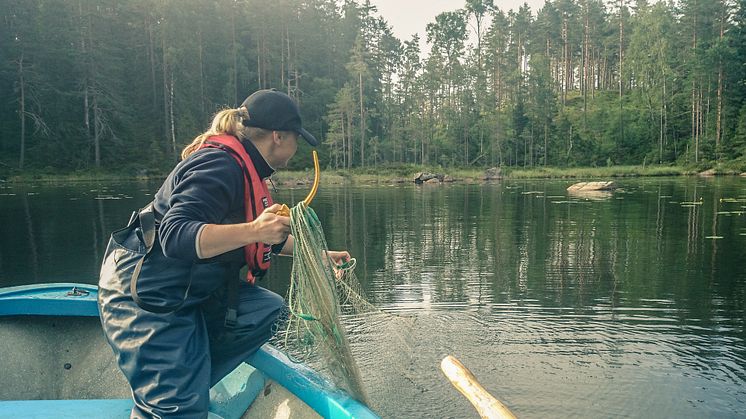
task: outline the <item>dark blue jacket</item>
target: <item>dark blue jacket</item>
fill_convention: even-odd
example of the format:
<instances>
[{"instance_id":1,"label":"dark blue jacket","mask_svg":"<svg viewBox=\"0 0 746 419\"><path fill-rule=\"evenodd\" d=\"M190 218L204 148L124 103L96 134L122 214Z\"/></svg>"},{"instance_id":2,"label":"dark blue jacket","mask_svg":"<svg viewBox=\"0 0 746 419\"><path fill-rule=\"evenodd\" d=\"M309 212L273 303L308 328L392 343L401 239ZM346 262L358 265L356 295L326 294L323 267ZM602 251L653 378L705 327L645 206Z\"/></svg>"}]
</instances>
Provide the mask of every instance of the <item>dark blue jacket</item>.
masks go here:
<instances>
[{"instance_id":1,"label":"dark blue jacket","mask_svg":"<svg viewBox=\"0 0 746 419\"><path fill-rule=\"evenodd\" d=\"M198 259L196 247L196 238L200 228L206 224L228 224L245 222L243 174L242 169L228 152L212 148L204 148L193 153L175 167L155 195L154 206L158 228L158 238L153 249L143 265L138 282L138 295L169 305L178 303L189 285L191 295L199 299L204 298L222 284L226 277L238 278L238 268L246 264L242 248L208 259ZM250 141L246 140L243 144L262 179L272 176L273 170ZM272 247L275 253L282 249L283 243Z\"/></svg>"}]
</instances>

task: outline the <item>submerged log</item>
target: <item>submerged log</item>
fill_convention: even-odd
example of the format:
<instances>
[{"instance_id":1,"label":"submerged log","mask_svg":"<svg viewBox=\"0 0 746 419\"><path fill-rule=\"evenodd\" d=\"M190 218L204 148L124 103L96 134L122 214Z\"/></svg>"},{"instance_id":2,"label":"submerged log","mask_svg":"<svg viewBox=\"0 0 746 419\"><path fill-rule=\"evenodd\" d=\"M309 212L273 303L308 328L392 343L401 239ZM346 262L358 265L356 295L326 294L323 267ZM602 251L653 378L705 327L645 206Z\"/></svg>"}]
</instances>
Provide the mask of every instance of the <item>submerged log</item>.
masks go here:
<instances>
[{"instance_id":1,"label":"submerged log","mask_svg":"<svg viewBox=\"0 0 746 419\"><path fill-rule=\"evenodd\" d=\"M574 184L567 188L567 191L572 192L580 192L603 191L614 191L617 187L614 181L596 181L594 182L581 182Z\"/></svg>"}]
</instances>

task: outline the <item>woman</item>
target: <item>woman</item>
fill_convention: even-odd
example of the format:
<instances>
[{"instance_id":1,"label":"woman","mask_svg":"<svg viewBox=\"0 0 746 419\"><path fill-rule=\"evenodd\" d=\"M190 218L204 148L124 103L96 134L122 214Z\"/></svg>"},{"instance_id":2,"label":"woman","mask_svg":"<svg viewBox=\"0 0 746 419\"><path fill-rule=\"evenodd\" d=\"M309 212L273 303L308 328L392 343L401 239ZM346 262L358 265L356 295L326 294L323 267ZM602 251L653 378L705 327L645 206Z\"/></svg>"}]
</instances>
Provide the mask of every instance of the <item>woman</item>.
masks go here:
<instances>
[{"instance_id":1,"label":"woman","mask_svg":"<svg viewBox=\"0 0 746 419\"><path fill-rule=\"evenodd\" d=\"M299 135L314 147L319 142L302 127L298 106L289 96L274 90L260 90L248 97L238 109L227 109L216 114L208 131L198 136L183 150L181 162L175 167L156 194L153 203L132 219L128 227L112 234L102 267L99 285L99 306L103 327L121 369L131 386L134 402L131 418L203 418L207 416L210 387L231 371L269 339L284 305L283 298L253 283L269 269L270 253L292 256L293 244L288 217L277 214L280 206L272 203L265 181L278 167L285 167L296 151ZM329 252L334 261L341 262L349 258L348 252Z\"/></svg>"}]
</instances>

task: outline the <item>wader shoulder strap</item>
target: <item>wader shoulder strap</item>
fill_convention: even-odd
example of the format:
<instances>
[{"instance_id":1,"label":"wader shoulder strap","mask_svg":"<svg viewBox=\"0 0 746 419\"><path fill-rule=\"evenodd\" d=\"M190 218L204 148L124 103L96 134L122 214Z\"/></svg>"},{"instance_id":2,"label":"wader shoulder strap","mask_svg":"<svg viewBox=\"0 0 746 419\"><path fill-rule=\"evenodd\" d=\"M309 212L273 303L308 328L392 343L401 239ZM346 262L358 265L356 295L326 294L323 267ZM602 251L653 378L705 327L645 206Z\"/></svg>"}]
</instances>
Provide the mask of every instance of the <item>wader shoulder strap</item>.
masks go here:
<instances>
[{"instance_id":1,"label":"wader shoulder strap","mask_svg":"<svg viewBox=\"0 0 746 419\"><path fill-rule=\"evenodd\" d=\"M137 287L137 281L144 261L151 251L155 243L156 231L154 205L152 202L138 212L139 227L135 230L145 247L145 252L142 257L137 263L134 269L130 283L130 288L131 296L138 306L147 311L162 314L174 312L180 308L184 303L189 292L191 284L191 277L184 296L179 304L172 306L157 306L145 302L138 296Z\"/></svg>"},{"instance_id":2,"label":"wader shoulder strap","mask_svg":"<svg viewBox=\"0 0 746 419\"><path fill-rule=\"evenodd\" d=\"M139 211L137 215L140 227L136 228L135 231L145 246L145 252L142 258L137 263L134 270L130 285L133 297L137 300L136 293L136 280L139 275L144 259L151 252L155 239L155 219L153 209L153 203L151 203Z\"/></svg>"}]
</instances>

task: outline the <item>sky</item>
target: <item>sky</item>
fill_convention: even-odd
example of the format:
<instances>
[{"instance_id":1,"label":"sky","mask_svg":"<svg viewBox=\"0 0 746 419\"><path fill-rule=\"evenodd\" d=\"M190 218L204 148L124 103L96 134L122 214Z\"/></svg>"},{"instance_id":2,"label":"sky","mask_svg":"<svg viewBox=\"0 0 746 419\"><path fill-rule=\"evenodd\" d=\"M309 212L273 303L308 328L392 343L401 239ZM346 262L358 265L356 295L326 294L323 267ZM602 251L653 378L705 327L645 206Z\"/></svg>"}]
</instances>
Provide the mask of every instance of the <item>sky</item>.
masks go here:
<instances>
[{"instance_id":1,"label":"sky","mask_svg":"<svg viewBox=\"0 0 746 419\"><path fill-rule=\"evenodd\" d=\"M410 40L413 34L419 33L423 47L426 37L425 28L428 23L434 22L436 15L446 11L453 11L462 7L466 4L466 0L371 0L371 4L376 6L380 15L393 27L394 35L402 41ZM534 13L543 6L545 0L494 0L494 4L506 13L509 9L517 10L525 1Z\"/></svg>"}]
</instances>

